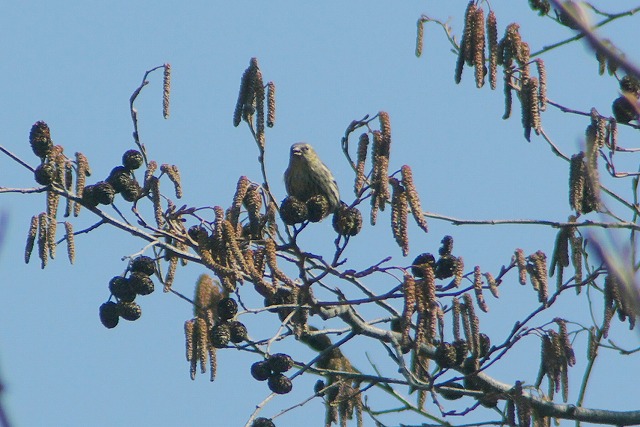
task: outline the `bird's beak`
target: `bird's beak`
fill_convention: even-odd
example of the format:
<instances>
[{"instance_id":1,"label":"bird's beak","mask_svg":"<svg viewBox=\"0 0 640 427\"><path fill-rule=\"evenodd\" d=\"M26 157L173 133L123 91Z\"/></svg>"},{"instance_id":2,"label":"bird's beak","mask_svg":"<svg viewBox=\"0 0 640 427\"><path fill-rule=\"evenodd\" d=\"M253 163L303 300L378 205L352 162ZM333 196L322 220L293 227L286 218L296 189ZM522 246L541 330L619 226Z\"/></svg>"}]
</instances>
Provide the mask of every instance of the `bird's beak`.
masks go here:
<instances>
[{"instance_id":1,"label":"bird's beak","mask_svg":"<svg viewBox=\"0 0 640 427\"><path fill-rule=\"evenodd\" d=\"M292 149L292 154L296 156L301 156L302 154L302 153L301 149L296 147Z\"/></svg>"}]
</instances>

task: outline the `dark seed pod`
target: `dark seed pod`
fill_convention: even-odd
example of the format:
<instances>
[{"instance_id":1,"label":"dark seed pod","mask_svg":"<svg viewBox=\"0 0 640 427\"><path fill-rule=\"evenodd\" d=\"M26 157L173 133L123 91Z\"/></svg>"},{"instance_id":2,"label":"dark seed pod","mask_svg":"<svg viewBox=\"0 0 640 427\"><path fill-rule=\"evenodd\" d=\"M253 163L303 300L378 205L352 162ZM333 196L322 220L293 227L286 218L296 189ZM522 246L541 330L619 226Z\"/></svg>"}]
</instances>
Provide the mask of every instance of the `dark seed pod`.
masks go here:
<instances>
[{"instance_id":1,"label":"dark seed pod","mask_svg":"<svg viewBox=\"0 0 640 427\"><path fill-rule=\"evenodd\" d=\"M54 182L55 176L55 168L49 163L43 163L36 168L34 174L35 179L38 184L42 185L47 186Z\"/></svg>"},{"instance_id":2,"label":"dark seed pod","mask_svg":"<svg viewBox=\"0 0 640 427\"><path fill-rule=\"evenodd\" d=\"M449 400L456 400L461 398L464 396L463 393L452 390L438 389L438 391L443 398ZM443 386L452 389L457 389L464 390L464 385L454 382L449 383L443 384Z\"/></svg>"},{"instance_id":3,"label":"dark seed pod","mask_svg":"<svg viewBox=\"0 0 640 427\"><path fill-rule=\"evenodd\" d=\"M327 198L322 195L315 195L306 201L308 216L309 221L314 222L318 222L328 215L330 207Z\"/></svg>"},{"instance_id":4,"label":"dark seed pod","mask_svg":"<svg viewBox=\"0 0 640 427\"><path fill-rule=\"evenodd\" d=\"M289 393L292 389L292 383L290 379L285 376L281 374L274 374L268 378L268 385L269 389L275 393L280 394L285 394Z\"/></svg>"},{"instance_id":5,"label":"dark seed pod","mask_svg":"<svg viewBox=\"0 0 640 427\"><path fill-rule=\"evenodd\" d=\"M142 190L140 186L136 180L131 179L129 183L124 186L121 190L121 194L124 200L128 202L133 202L137 200L141 197Z\"/></svg>"},{"instance_id":6,"label":"dark seed pod","mask_svg":"<svg viewBox=\"0 0 640 427\"><path fill-rule=\"evenodd\" d=\"M317 380L314 386L314 393L321 396L325 394L322 391L326 386L323 380Z\"/></svg>"},{"instance_id":7,"label":"dark seed pod","mask_svg":"<svg viewBox=\"0 0 640 427\"><path fill-rule=\"evenodd\" d=\"M629 123L630 121L638 119L638 113L636 109L632 103L626 96L621 96L615 100L612 105L612 110L615 118L618 123Z\"/></svg>"},{"instance_id":8,"label":"dark seed pod","mask_svg":"<svg viewBox=\"0 0 640 427\"><path fill-rule=\"evenodd\" d=\"M229 322L230 338L231 342L236 343L236 344L246 340L248 336L248 332L246 326L242 323L238 321Z\"/></svg>"},{"instance_id":9,"label":"dark seed pod","mask_svg":"<svg viewBox=\"0 0 640 427\"><path fill-rule=\"evenodd\" d=\"M95 185L88 185L90 186L85 186L82 192L82 204L88 207L96 207L99 203L97 199L95 189Z\"/></svg>"},{"instance_id":10,"label":"dark seed pod","mask_svg":"<svg viewBox=\"0 0 640 427\"><path fill-rule=\"evenodd\" d=\"M435 360L438 365L442 368L450 368L456 366L457 358L457 353L456 348L451 344L446 342L442 342L438 347L436 351L436 356Z\"/></svg>"},{"instance_id":11,"label":"dark seed pod","mask_svg":"<svg viewBox=\"0 0 640 427\"><path fill-rule=\"evenodd\" d=\"M453 247L453 239L451 236L447 235L441 240L442 245L440 249L439 250L439 254L442 256L451 255Z\"/></svg>"},{"instance_id":12,"label":"dark seed pod","mask_svg":"<svg viewBox=\"0 0 640 427\"><path fill-rule=\"evenodd\" d=\"M289 370L293 367L294 363L292 359L289 355L282 353L278 353L270 356L267 361L273 373L281 373L285 372Z\"/></svg>"},{"instance_id":13,"label":"dark seed pod","mask_svg":"<svg viewBox=\"0 0 640 427\"><path fill-rule=\"evenodd\" d=\"M131 171L140 168L142 165L144 160L142 155L139 151L131 149L125 152L122 157L122 165L127 169Z\"/></svg>"},{"instance_id":14,"label":"dark seed pod","mask_svg":"<svg viewBox=\"0 0 640 427\"><path fill-rule=\"evenodd\" d=\"M206 229L204 227L200 226L193 226L188 229L188 234L191 238L193 240L196 242L203 240L204 240L208 237L208 233Z\"/></svg>"},{"instance_id":15,"label":"dark seed pod","mask_svg":"<svg viewBox=\"0 0 640 427\"><path fill-rule=\"evenodd\" d=\"M435 277L438 279L443 279L448 278L453 276L456 270L457 262L457 258L451 255L444 255L436 262L435 267Z\"/></svg>"},{"instance_id":16,"label":"dark seed pod","mask_svg":"<svg viewBox=\"0 0 640 427\"><path fill-rule=\"evenodd\" d=\"M411 271L414 276L418 278L424 278L426 273L425 270L428 266L435 268L435 258L432 254L428 253L422 253L415 258L412 264Z\"/></svg>"},{"instance_id":17,"label":"dark seed pod","mask_svg":"<svg viewBox=\"0 0 640 427\"><path fill-rule=\"evenodd\" d=\"M149 276L141 272L135 272L130 275L129 280L130 285L133 291L139 295L147 295L151 294L154 290L154 284Z\"/></svg>"},{"instance_id":18,"label":"dark seed pod","mask_svg":"<svg viewBox=\"0 0 640 427\"><path fill-rule=\"evenodd\" d=\"M640 81L638 78L628 75L626 75L621 79L619 83L621 91L627 93L634 95L636 97L640 96Z\"/></svg>"},{"instance_id":19,"label":"dark seed pod","mask_svg":"<svg viewBox=\"0 0 640 427\"><path fill-rule=\"evenodd\" d=\"M155 264L153 259L147 256L137 256L133 261L129 269L133 272L139 272L145 275L150 276L155 273Z\"/></svg>"},{"instance_id":20,"label":"dark seed pod","mask_svg":"<svg viewBox=\"0 0 640 427\"><path fill-rule=\"evenodd\" d=\"M223 320L227 320L232 319L236 315L238 310L238 306L237 302L233 299L228 297L221 299L218 303L218 316Z\"/></svg>"},{"instance_id":21,"label":"dark seed pod","mask_svg":"<svg viewBox=\"0 0 640 427\"><path fill-rule=\"evenodd\" d=\"M109 289L113 296L115 296L119 301L126 302L131 302L135 300L136 294L130 283L128 279L121 276L115 276L110 280L109 285Z\"/></svg>"},{"instance_id":22,"label":"dark seed pod","mask_svg":"<svg viewBox=\"0 0 640 427\"><path fill-rule=\"evenodd\" d=\"M211 344L217 348L222 348L226 347L229 343L231 337L230 332L229 326L225 323L213 327L210 334Z\"/></svg>"},{"instance_id":23,"label":"dark seed pod","mask_svg":"<svg viewBox=\"0 0 640 427\"><path fill-rule=\"evenodd\" d=\"M308 219L309 214L308 211L307 204L301 201L294 197L286 197L282 202L280 208L280 215L284 223L290 225L301 223Z\"/></svg>"},{"instance_id":24,"label":"dark seed pod","mask_svg":"<svg viewBox=\"0 0 640 427\"><path fill-rule=\"evenodd\" d=\"M44 121L38 121L31 128L29 139L31 147L35 155L43 159L50 153L53 147L53 143L51 139L49 127Z\"/></svg>"},{"instance_id":25,"label":"dark seed pod","mask_svg":"<svg viewBox=\"0 0 640 427\"><path fill-rule=\"evenodd\" d=\"M266 307L277 305L294 304L294 299L292 293L288 290L283 288L279 288L275 294L265 299L264 303ZM269 312L273 313L277 313L280 309L270 309Z\"/></svg>"},{"instance_id":26,"label":"dark seed pod","mask_svg":"<svg viewBox=\"0 0 640 427\"><path fill-rule=\"evenodd\" d=\"M362 225L362 214L356 207L350 208L345 204L343 202L338 208L334 214L333 219L333 229L339 234L345 236L355 236L361 231Z\"/></svg>"},{"instance_id":27,"label":"dark seed pod","mask_svg":"<svg viewBox=\"0 0 640 427\"><path fill-rule=\"evenodd\" d=\"M111 184L115 191L118 193L122 192L131 183L132 179L129 170L122 166L114 167L105 181Z\"/></svg>"},{"instance_id":28,"label":"dark seed pod","mask_svg":"<svg viewBox=\"0 0 640 427\"><path fill-rule=\"evenodd\" d=\"M117 304L111 301L101 304L99 311L99 315L101 323L107 328L110 329L116 327L119 321L118 310Z\"/></svg>"},{"instance_id":29,"label":"dark seed pod","mask_svg":"<svg viewBox=\"0 0 640 427\"><path fill-rule=\"evenodd\" d=\"M479 353L479 357L485 357L489 352L491 348L491 343L490 339L487 334L481 333L479 335L480 346Z\"/></svg>"},{"instance_id":30,"label":"dark seed pod","mask_svg":"<svg viewBox=\"0 0 640 427\"><path fill-rule=\"evenodd\" d=\"M134 321L141 317L141 308L137 303L133 302L125 302L121 301L117 304L118 306L118 312L121 317L126 320L130 321Z\"/></svg>"},{"instance_id":31,"label":"dark seed pod","mask_svg":"<svg viewBox=\"0 0 640 427\"><path fill-rule=\"evenodd\" d=\"M113 187L108 183L104 181L99 181L101 182L96 183L94 187L94 198L99 204L108 205L112 203L115 195L115 191Z\"/></svg>"},{"instance_id":32,"label":"dark seed pod","mask_svg":"<svg viewBox=\"0 0 640 427\"><path fill-rule=\"evenodd\" d=\"M268 363L266 360L264 361L257 362L251 365L251 374L256 380L261 381L266 381L270 377L272 373Z\"/></svg>"},{"instance_id":33,"label":"dark seed pod","mask_svg":"<svg viewBox=\"0 0 640 427\"><path fill-rule=\"evenodd\" d=\"M254 420L251 426L252 427L275 427L275 425L271 419L263 417L259 417Z\"/></svg>"}]
</instances>

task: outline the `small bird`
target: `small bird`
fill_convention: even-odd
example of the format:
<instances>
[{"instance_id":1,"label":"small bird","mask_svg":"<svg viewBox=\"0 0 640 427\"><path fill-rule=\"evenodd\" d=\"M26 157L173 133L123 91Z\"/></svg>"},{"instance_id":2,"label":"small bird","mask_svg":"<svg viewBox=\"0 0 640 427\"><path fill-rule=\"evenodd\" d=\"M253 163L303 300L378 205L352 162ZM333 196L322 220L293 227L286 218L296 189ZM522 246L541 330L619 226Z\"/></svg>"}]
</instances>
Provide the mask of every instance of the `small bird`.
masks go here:
<instances>
[{"instance_id":1,"label":"small bird","mask_svg":"<svg viewBox=\"0 0 640 427\"><path fill-rule=\"evenodd\" d=\"M292 145L290 151L290 160L289 165L284 175L285 186L288 194L304 202L315 196L320 195L324 196L328 200L329 208L328 213L332 213L337 209L340 204L340 198L338 186L331 172L319 158L313 147L309 144L300 142Z\"/></svg>"}]
</instances>

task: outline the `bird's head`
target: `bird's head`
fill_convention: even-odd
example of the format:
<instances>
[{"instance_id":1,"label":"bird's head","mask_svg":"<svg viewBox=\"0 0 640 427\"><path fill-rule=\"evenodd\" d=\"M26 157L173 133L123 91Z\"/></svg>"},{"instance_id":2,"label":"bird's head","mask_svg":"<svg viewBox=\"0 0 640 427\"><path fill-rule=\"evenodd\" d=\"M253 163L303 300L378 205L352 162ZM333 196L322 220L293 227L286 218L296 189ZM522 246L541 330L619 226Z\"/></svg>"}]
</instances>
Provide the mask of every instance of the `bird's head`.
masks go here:
<instances>
[{"instance_id":1,"label":"bird's head","mask_svg":"<svg viewBox=\"0 0 640 427\"><path fill-rule=\"evenodd\" d=\"M296 143L291 146L290 156L292 160L297 159L307 158L314 153L313 147L309 144L301 142L300 143Z\"/></svg>"}]
</instances>

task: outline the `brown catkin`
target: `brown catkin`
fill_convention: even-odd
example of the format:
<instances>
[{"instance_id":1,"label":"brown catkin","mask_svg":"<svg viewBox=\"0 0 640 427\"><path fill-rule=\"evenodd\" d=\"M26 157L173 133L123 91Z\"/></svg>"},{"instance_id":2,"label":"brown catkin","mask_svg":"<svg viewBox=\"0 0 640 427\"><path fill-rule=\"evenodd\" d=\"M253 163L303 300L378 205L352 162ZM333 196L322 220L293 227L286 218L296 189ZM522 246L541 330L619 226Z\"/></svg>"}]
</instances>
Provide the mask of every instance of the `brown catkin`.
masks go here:
<instances>
[{"instance_id":1,"label":"brown catkin","mask_svg":"<svg viewBox=\"0 0 640 427\"><path fill-rule=\"evenodd\" d=\"M415 279L409 274L405 274L404 277L403 288L404 300L404 304L402 316L402 345L405 345L409 343L409 335L411 327L411 318L416 308L416 286Z\"/></svg>"},{"instance_id":2,"label":"brown catkin","mask_svg":"<svg viewBox=\"0 0 640 427\"><path fill-rule=\"evenodd\" d=\"M480 351L480 335L479 320L475 313L472 297L467 293L463 294L464 304L464 311L469 322L471 335L470 337L467 337L471 348L472 354L477 357Z\"/></svg>"},{"instance_id":3,"label":"brown catkin","mask_svg":"<svg viewBox=\"0 0 640 427\"><path fill-rule=\"evenodd\" d=\"M530 110L531 122L531 126L534 131L536 135L540 135L541 127L540 105L539 94L539 80L534 77L527 79L527 91L528 99L527 103Z\"/></svg>"},{"instance_id":4,"label":"brown catkin","mask_svg":"<svg viewBox=\"0 0 640 427\"><path fill-rule=\"evenodd\" d=\"M595 145L599 148L603 148L606 143L606 134L607 120L599 114L595 108L592 108L590 112L591 118L591 124L595 127L596 131Z\"/></svg>"},{"instance_id":5,"label":"brown catkin","mask_svg":"<svg viewBox=\"0 0 640 427\"><path fill-rule=\"evenodd\" d=\"M213 345L209 344L208 349L209 360L210 370L210 380L212 383L215 379L217 370L217 364L216 349Z\"/></svg>"},{"instance_id":6,"label":"brown catkin","mask_svg":"<svg viewBox=\"0 0 640 427\"><path fill-rule=\"evenodd\" d=\"M511 84L512 76L512 71L506 68L504 70L504 84L505 106L505 110L502 119L506 120L511 116L512 104L512 88Z\"/></svg>"},{"instance_id":7,"label":"brown catkin","mask_svg":"<svg viewBox=\"0 0 640 427\"><path fill-rule=\"evenodd\" d=\"M592 362L597 356L599 346L597 332L597 328L593 325L589 330L588 344L587 359Z\"/></svg>"},{"instance_id":8,"label":"brown catkin","mask_svg":"<svg viewBox=\"0 0 640 427\"><path fill-rule=\"evenodd\" d=\"M574 366L576 362L575 352L570 341L567 329L566 320L561 318L555 318L554 320L558 326L559 330L559 339L562 345L564 358L566 359L568 366Z\"/></svg>"},{"instance_id":9,"label":"brown catkin","mask_svg":"<svg viewBox=\"0 0 640 427\"><path fill-rule=\"evenodd\" d=\"M73 169L71 161L65 161L65 188L70 194L73 184ZM70 216L73 209L73 205L74 203L72 199L68 197L65 197L65 208L64 217L66 218Z\"/></svg>"},{"instance_id":10,"label":"brown catkin","mask_svg":"<svg viewBox=\"0 0 640 427\"><path fill-rule=\"evenodd\" d=\"M263 202L259 185L255 184L251 184L248 188L244 197L243 202L244 206L246 207L249 219L249 225L252 239L260 236L262 227L260 210L261 210Z\"/></svg>"},{"instance_id":11,"label":"brown catkin","mask_svg":"<svg viewBox=\"0 0 640 427\"><path fill-rule=\"evenodd\" d=\"M278 233L278 229L276 219L278 208L276 204L272 201L270 201L267 207L266 218L266 230L270 236L274 236Z\"/></svg>"},{"instance_id":12,"label":"brown catkin","mask_svg":"<svg viewBox=\"0 0 640 427\"><path fill-rule=\"evenodd\" d=\"M569 182L569 199L570 207L579 214L583 211L582 210L585 184L585 175L584 152L581 152L572 156L570 161Z\"/></svg>"},{"instance_id":13,"label":"brown catkin","mask_svg":"<svg viewBox=\"0 0 640 427\"><path fill-rule=\"evenodd\" d=\"M288 286L292 288L296 288L297 286L294 281L289 278L286 274L279 269L277 264L276 247L275 241L269 238L265 240L265 250L266 260L267 264L271 270L273 275L279 280L283 282Z\"/></svg>"},{"instance_id":14,"label":"brown catkin","mask_svg":"<svg viewBox=\"0 0 640 427\"><path fill-rule=\"evenodd\" d=\"M38 223L38 236L37 241L38 243L39 257L41 261L41 268L45 268L47 264L49 253L48 222L48 214L44 213L39 214Z\"/></svg>"},{"instance_id":15,"label":"brown catkin","mask_svg":"<svg viewBox=\"0 0 640 427\"><path fill-rule=\"evenodd\" d=\"M276 115L276 100L275 102L276 88L274 82L268 82L267 85L267 127L271 128L275 125Z\"/></svg>"},{"instance_id":16,"label":"brown catkin","mask_svg":"<svg viewBox=\"0 0 640 427\"><path fill-rule=\"evenodd\" d=\"M617 137L618 133L617 128L617 122L615 118L611 117L610 119L609 117L609 129L608 136L609 146L612 153L612 154L616 152L617 150Z\"/></svg>"},{"instance_id":17,"label":"brown catkin","mask_svg":"<svg viewBox=\"0 0 640 427\"><path fill-rule=\"evenodd\" d=\"M546 81L547 81L545 64L543 59L538 58L535 60L539 82L539 88L538 95L539 107L540 111L545 111L547 103L547 92Z\"/></svg>"},{"instance_id":18,"label":"brown catkin","mask_svg":"<svg viewBox=\"0 0 640 427\"><path fill-rule=\"evenodd\" d=\"M379 147L382 143L382 136L381 132L377 130L373 132L372 159L372 173L371 182L372 186L371 197L371 208L370 221L372 225L375 225L377 220L377 214L381 203L384 204L384 203L379 196L379 192L381 171L384 167L383 162L384 162L384 158L378 155Z\"/></svg>"},{"instance_id":19,"label":"brown catkin","mask_svg":"<svg viewBox=\"0 0 640 427\"><path fill-rule=\"evenodd\" d=\"M485 272L487 273L483 273L487 282L490 291L495 298L499 298L499 293L498 284L493 276L490 272Z\"/></svg>"},{"instance_id":20,"label":"brown catkin","mask_svg":"<svg viewBox=\"0 0 640 427\"><path fill-rule=\"evenodd\" d=\"M515 262L518 270L519 276L519 283L522 285L526 285L527 277L526 259L524 253L523 249L518 248L515 252Z\"/></svg>"},{"instance_id":21,"label":"brown catkin","mask_svg":"<svg viewBox=\"0 0 640 427\"><path fill-rule=\"evenodd\" d=\"M208 329L207 322L201 318L196 318L195 321L195 333L197 341L197 351L198 359L200 366L201 373L205 373L207 364L208 352Z\"/></svg>"},{"instance_id":22,"label":"brown catkin","mask_svg":"<svg viewBox=\"0 0 640 427\"><path fill-rule=\"evenodd\" d=\"M67 244L67 250L68 258L71 264L73 264L75 259L75 245L73 229L71 222L64 222L65 230L65 237Z\"/></svg>"},{"instance_id":23,"label":"brown catkin","mask_svg":"<svg viewBox=\"0 0 640 427\"><path fill-rule=\"evenodd\" d=\"M546 255L541 251L539 250L528 257L529 265L528 263L528 268L534 289L537 287L539 302L546 304L548 297L548 289L547 272Z\"/></svg>"},{"instance_id":24,"label":"brown catkin","mask_svg":"<svg viewBox=\"0 0 640 427\"><path fill-rule=\"evenodd\" d=\"M475 340L473 339L473 335L471 327L471 323L470 319L466 310L466 304L461 304L461 316L464 333L470 351L473 353L475 348Z\"/></svg>"},{"instance_id":25,"label":"brown catkin","mask_svg":"<svg viewBox=\"0 0 640 427\"><path fill-rule=\"evenodd\" d=\"M238 126L245 115L247 108L251 108L255 97L254 87L255 75L258 68L257 58L251 58L249 67L244 71L241 80L238 97L233 117L233 123L234 127Z\"/></svg>"},{"instance_id":26,"label":"brown catkin","mask_svg":"<svg viewBox=\"0 0 640 427\"><path fill-rule=\"evenodd\" d=\"M209 311L213 311L212 319L215 315L217 310L217 299L221 298L220 295L220 290L218 286L214 285L213 279L208 274L202 274L197 278L194 294L194 305L193 309L195 317L209 318Z\"/></svg>"},{"instance_id":27,"label":"brown catkin","mask_svg":"<svg viewBox=\"0 0 640 427\"><path fill-rule=\"evenodd\" d=\"M616 290L611 276L607 275L604 282L604 317L602 331L602 337L607 339L611 321L615 312L615 294Z\"/></svg>"},{"instance_id":28,"label":"brown catkin","mask_svg":"<svg viewBox=\"0 0 640 427\"><path fill-rule=\"evenodd\" d=\"M165 293L170 291L173 283L175 279L175 274L177 269L179 258L175 256L169 258L169 263L167 271L164 282L164 288L163 290Z\"/></svg>"},{"instance_id":29,"label":"brown catkin","mask_svg":"<svg viewBox=\"0 0 640 427\"><path fill-rule=\"evenodd\" d=\"M182 198L183 192L181 184L180 174L177 165L162 164L160 168L161 172L165 173L169 178L174 185L175 194L178 199Z\"/></svg>"},{"instance_id":30,"label":"brown catkin","mask_svg":"<svg viewBox=\"0 0 640 427\"><path fill-rule=\"evenodd\" d=\"M423 45L424 26L424 22L423 18L419 18L417 22L417 27L416 46L415 53L416 57L420 57L422 55Z\"/></svg>"},{"instance_id":31,"label":"brown catkin","mask_svg":"<svg viewBox=\"0 0 640 427\"><path fill-rule=\"evenodd\" d=\"M376 154L381 157L380 167L378 179L379 181L378 193L379 205L380 210L385 210L385 203L390 197L389 191L388 178L388 172L390 152L391 142L391 130L390 119L388 113L381 110L378 114L381 134L381 140Z\"/></svg>"},{"instance_id":32,"label":"brown catkin","mask_svg":"<svg viewBox=\"0 0 640 427\"><path fill-rule=\"evenodd\" d=\"M149 181L150 185L151 198L153 203L154 213L155 220L158 228L163 228L166 223L163 214L161 203L161 197L159 185L159 179L152 176Z\"/></svg>"},{"instance_id":33,"label":"brown catkin","mask_svg":"<svg viewBox=\"0 0 640 427\"><path fill-rule=\"evenodd\" d=\"M362 189L364 185L366 179L365 174L365 165L369 143L369 137L367 133L362 133L359 138L357 152L356 178L354 188L355 195L358 196Z\"/></svg>"},{"instance_id":34,"label":"brown catkin","mask_svg":"<svg viewBox=\"0 0 640 427\"><path fill-rule=\"evenodd\" d=\"M574 278L574 282L577 286L576 285L576 290L579 294L580 290L580 285L583 279L582 274L582 246L583 240L581 235L576 232L570 239L571 253L571 262L574 268L575 274Z\"/></svg>"},{"instance_id":35,"label":"brown catkin","mask_svg":"<svg viewBox=\"0 0 640 427\"><path fill-rule=\"evenodd\" d=\"M29 263L36 239L36 235L38 234L39 216L36 215L31 218L25 249L25 263Z\"/></svg>"},{"instance_id":36,"label":"brown catkin","mask_svg":"<svg viewBox=\"0 0 640 427\"><path fill-rule=\"evenodd\" d=\"M485 23L484 12L482 8L478 8L474 13L473 18L472 39L473 61L475 72L475 79L477 88L481 88L484 84L485 78Z\"/></svg>"},{"instance_id":37,"label":"brown catkin","mask_svg":"<svg viewBox=\"0 0 640 427\"><path fill-rule=\"evenodd\" d=\"M265 114L264 110L265 98L265 88L261 71L257 67L254 77L253 85L254 87L256 107L256 137L259 148L264 149L265 145Z\"/></svg>"},{"instance_id":38,"label":"brown catkin","mask_svg":"<svg viewBox=\"0 0 640 427\"><path fill-rule=\"evenodd\" d=\"M47 191L47 201L46 203L47 213L51 218L55 220L57 216L59 201L60 197L58 193L54 191Z\"/></svg>"},{"instance_id":39,"label":"brown catkin","mask_svg":"<svg viewBox=\"0 0 640 427\"><path fill-rule=\"evenodd\" d=\"M460 323L461 311L459 299L456 297L452 297L452 309L451 311L453 319L453 335L455 341L459 341L461 337L460 336Z\"/></svg>"},{"instance_id":40,"label":"brown catkin","mask_svg":"<svg viewBox=\"0 0 640 427\"><path fill-rule=\"evenodd\" d=\"M75 194L77 198L82 198L83 190L86 184L86 177L90 174L89 170L89 166L87 158L80 152L75 152L76 160L76 166L77 170L76 175L76 181ZM78 217L81 207L81 203L75 203L73 209L74 216Z\"/></svg>"},{"instance_id":41,"label":"brown catkin","mask_svg":"<svg viewBox=\"0 0 640 427\"><path fill-rule=\"evenodd\" d=\"M156 161L153 160L148 163L147 168L145 172L144 179L144 186L145 190L150 188L151 183L151 179L153 176L158 167Z\"/></svg>"},{"instance_id":42,"label":"brown catkin","mask_svg":"<svg viewBox=\"0 0 640 427\"><path fill-rule=\"evenodd\" d=\"M234 227L229 221L225 220L222 222L223 236L224 242L228 249L229 253L229 259L235 261L234 263L242 270L246 270L246 266L244 262L244 257L240 249L236 232Z\"/></svg>"},{"instance_id":43,"label":"brown catkin","mask_svg":"<svg viewBox=\"0 0 640 427\"><path fill-rule=\"evenodd\" d=\"M555 390L557 392L559 391L562 383L561 377L562 365L564 364L563 357L563 350L561 342L560 342L558 333L552 330L548 331L551 341L551 356L552 374L554 378Z\"/></svg>"},{"instance_id":44,"label":"brown catkin","mask_svg":"<svg viewBox=\"0 0 640 427\"><path fill-rule=\"evenodd\" d=\"M473 44L474 38L474 30L475 16L477 8L475 1L471 0L469 3L465 12L465 19L464 30L461 43L461 47L465 63L469 66L473 66L474 62L474 48Z\"/></svg>"},{"instance_id":45,"label":"brown catkin","mask_svg":"<svg viewBox=\"0 0 640 427\"><path fill-rule=\"evenodd\" d=\"M537 79L533 78L522 79L520 95L522 118L522 123L524 130L524 135L528 142L530 140L532 128L538 133L535 122L537 117L538 127L539 125L539 108L537 98Z\"/></svg>"},{"instance_id":46,"label":"brown catkin","mask_svg":"<svg viewBox=\"0 0 640 427\"><path fill-rule=\"evenodd\" d=\"M502 60L501 62L505 65L505 69L511 67L514 59L523 59L521 55L521 49L522 41L519 32L519 24L513 23L508 25L505 30L505 34L501 42L503 49L501 56Z\"/></svg>"},{"instance_id":47,"label":"brown catkin","mask_svg":"<svg viewBox=\"0 0 640 427\"><path fill-rule=\"evenodd\" d=\"M552 278L556 270L557 270L561 276L563 268L568 267L569 263L569 243L571 228L573 227L562 227L558 232L556 238L549 271L549 276ZM561 283L557 284L560 286Z\"/></svg>"},{"instance_id":48,"label":"brown catkin","mask_svg":"<svg viewBox=\"0 0 640 427\"><path fill-rule=\"evenodd\" d=\"M164 64L163 85L163 116L166 120L170 114L170 102L171 80L171 65L168 63Z\"/></svg>"},{"instance_id":49,"label":"brown catkin","mask_svg":"<svg viewBox=\"0 0 640 427\"><path fill-rule=\"evenodd\" d=\"M406 190L406 193L412 215L416 223L424 232L428 232L427 222L424 216L420 201L419 195L415 187L411 168L407 165L403 165L401 168L402 184Z\"/></svg>"},{"instance_id":50,"label":"brown catkin","mask_svg":"<svg viewBox=\"0 0 640 427\"><path fill-rule=\"evenodd\" d=\"M488 307L485 301L482 291L483 284L482 275L481 271L479 266L474 266L474 279L473 286L478 306L483 312L488 312Z\"/></svg>"},{"instance_id":51,"label":"brown catkin","mask_svg":"<svg viewBox=\"0 0 640 427\"><path fill-rule=\"evenodd\" d=\"M49 251L49 255L51 259L54 259L56 255L57 244L56 243L57 225L57 221L49 215L49 224L47 232L48 245Z\"/></svg>"},{"instance_id":52,"label":"brown catkin","mask_svg":"<svg viewBox=\"0 0 640 427\"><path fill-rule=\"evenodd\" d=\"M459 287L462 282L464 275L464 261L462 256L460 256L456 258L456 259L453 283L455 287Z\"/></svg>"},{"instance_id":53,"label":"brown catkin","mask_svg":"<svg viewBox=\"0 0 640 427\"><path fill-rule=\"evenodd\" d=\"M408 204L406 192L404 188L396 178L392 177L389 180L393 189L392 201L391 224L392 232L395 240L402 250L403 256L407 256L409 252L409 243L407 226L408 208Z\"/></svg>"},{"instance_id":54,"label":"brown catkin","mask_svg":"<svg viewBox=\"0 0 640 427\"><path fill-rule=\"evenodd\" d=\"M193 341L194 335L195 319L191 319L186 321L184 325L185 337L186 357L187 361L191 361L193 357L194 342Z\"/></svg>"},{"instance_id":55,"label":"brown catkin","mask_svg":"<svg viewBox=\"0 0 640 427\"><path fill-rule=\"evenodd\" d=\"M251 181L245 176L241 176L238 181L236 186L236 190L234 194L233 199L232 205L228 213L227 219L234 227L237 226L242 205L250 185L251 185Z\"/></svg>"},{"instance_id":56,"label":"brown catkin","mask_svg":"<svg viewBox=\"0 0 640 427\"><path fill-rule=\"evenodd\" d=\"M514 400L515 402L515 407L517 415L518 423L517 425L520 427L530 427L531 415L531 405L529 401L523 397L522 387L522 383L517 380L515 390L516 396Z\"/></svg>"},{"instance_id":57,"label":"brown catkin","mask_svg":"<svg viewBox=\"0 0 640 427\"><path fill-rule=\"evenodd\" d=\"M497 86L497 69L498 51L497 28L497 23L496 16L493 10L491 10L488 15L486 25L488 43L489 61L489 80L491 89L495 90Z\"/></svg>"}]
</instances>

